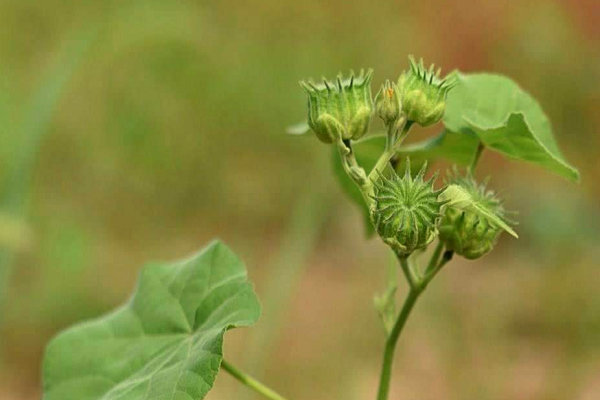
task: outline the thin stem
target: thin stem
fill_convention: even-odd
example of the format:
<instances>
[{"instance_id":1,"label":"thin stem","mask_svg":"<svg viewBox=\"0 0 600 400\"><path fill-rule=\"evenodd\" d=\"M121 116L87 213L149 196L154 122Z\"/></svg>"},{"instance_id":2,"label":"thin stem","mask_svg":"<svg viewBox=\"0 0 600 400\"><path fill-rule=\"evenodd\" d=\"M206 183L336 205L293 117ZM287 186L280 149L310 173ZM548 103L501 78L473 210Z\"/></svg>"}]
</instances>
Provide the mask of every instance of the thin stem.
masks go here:
<instances>
[{"instance_id":1,"label":"thin stem","mask_svg":"<svg viewBox=\"0 0 600 400\"><path fill-rule=\"evenodd\" d=\"M377 400L387 400L389 392L393 363L396 345L400 335L413 308L421 292L420 290L411 289L408 294L401 311L386 342L377 398Z\"/></svg>"},{"instance_id":2,"label":"thin stem","mask_svg":"<svg viewBox=\"0 0 600 400\"><path fill-rule=\"evenodd\" d=\"M415 275L410 266L408 262L408 258L404 256L398 256L398 259L400 263L402 269L411 289L413 289L417 286L419 278L415 276Z\"/></svg>"},{"instance_id":3,"label":"thin stem","mask_svg":"<svg viewBox=\"0 0 600 400\"><path fill-rule=\"evenodd\" d=\"M427 267L425 271L425 275L426 275L434 269L438 263L439 258L442 252L444 247L444 243L440 240L438 240L438 242L434 251L434 252L431 257Z\"/></svg>"},{"instance_id":4,"label":"thin stem","mask_svg":"<svg viewBox=\"0 0 600 400\"><path fill-rule=\"evenodd\" d=\"M473 158L471 163L468 168L468 172L472 175L474 172L478 164L484 149L485 149L485 145L480 141L476 150Z\"/></svg>"},{"instance_id":5,"label":"thin stem","mask_svg":"<svg viewBox=\"0 0 600 400\"><path fill-rule=\"evenodd\" d=\"M406 137L413 123L411 121L407 121L404 125L401 132L398 136L395 133L396 125L391 123L388 129L388 145L378 160L375 166L369 175L369 181L372 181L378 174L382 173L385 168L389 163L393 156L395 155L403 141Z\"/></svg>"},{"instance_id":6,"label":"thin stem","mask_svg":"<svg viewBox=\"0 0 600 400\"><path fill-rule=\"evenodd\" d=\"M223 360L221 364L222 368L240 382L256 392L260 394L266 398L272 400L286 400L286 399L255 379L246 374L234 367L225 360Z\"/></svg>"},{"instance_id":7,"label":"thin stem","mask_svg":"<svg viewBox=\"0 0 600 400\"><path fill-rule=\"evenodd\" d=\"M387 339L384 351L383 363L380 378L377 400L387 400L388 398L395 350L397 342L409 316L420 295L425 289L429 283L442 268L452 259L453 251L446 251L435 267L421 279L416 279L409 267L406 257L398 257L403 270L409 281L411 287L403 306L390 334ZM433 255L431 263L438 259L443 249L443 245L438 245Z\"/></svg>"},{"instance_id":8,"label":"thin stem","mask_svg":"<svg viewBox=\"0 0 600 400\"><path fill-rule=\"evenodd\" d=\"M454 252L449 250L449 251L444 252L443 256L435 268L428 272L425 276L422 283L423 290L429 283L449 261L453 258Z\"/></svg>"},{"instance_id":9,"label":"thin stem","mask_svg":"<svg viewBox=\"0 0 600 400\"><path fill-rule=\"evenodd\" d=\"M337 145L343 167L346 173L352 181L356 184L360 191L366 204L370 208L373 201L370 195L372 188L372 182L368 179L364 170L358 163L354 155L351 142L349 141L341 141L337 143Z\"/></svg>"}]
</instances>

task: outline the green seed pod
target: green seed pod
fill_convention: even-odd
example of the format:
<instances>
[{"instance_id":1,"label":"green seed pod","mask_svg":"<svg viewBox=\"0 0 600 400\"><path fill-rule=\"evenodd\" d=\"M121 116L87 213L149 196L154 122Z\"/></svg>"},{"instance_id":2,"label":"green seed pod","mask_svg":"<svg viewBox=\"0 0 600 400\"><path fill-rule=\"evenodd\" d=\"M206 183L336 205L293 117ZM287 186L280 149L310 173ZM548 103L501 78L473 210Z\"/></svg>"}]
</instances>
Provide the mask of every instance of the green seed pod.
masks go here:
<instances>
[{"instance_id":1,"label":"green seed pod","mask_svg":"<svg viewBox=\"0 0 600 400\"><path fill-rule=\"evenodd\" d=\"M383 120L386 125L390 125L396 122L400 118L402 111L402 107L399 90L396 84L392 83L388 80L385 81L375 98L375 106L378 116Z\"/></svg>"},{"instance_id":2,"label":"green seed pod","mask_svg":"<svg viewBox=\"0 0 600 400\"><path fill-rule=\"evenodd\" d=\"M410 55L410 69L402 73L397 84L401 92L403 110L409 122L415 122L424 127L431 125L441 120L445 111L447 94L456 85L456 80L452 77L440 78L440 68L434 73L434 64L431 65L429 70L425 69L422 58L418 64L416 63L414 57Z\"/></svg>"},{"instance_id":3,"label":"green seed pod","mask_svg":"<svg viewBox=\"0 0 600 400\"><path fill-rule=\"evenodd\" d=\"M407 255L418 249L424 248L432 242L437 234L437 227L441 214L440 209L445 202L437 200L442 190L434 191L433 184L437 174L428 181L424 181L423 177L427 166L423 166L415 178L411 177L410 162L407 158L405 174L401 179L392 169L392 175L389 179L381 175L379 180L375 184L375 193L373 197L375 201L375 205L372 211L372 220L376 230L383 240L391 246L398 254Z\"/></svg>"},{"instance_id":4,"label":"green seed pod","mask_svg":"<svg viewBox=\"0 0 600 400\"><path fill-rule=\"evenodd\" d=\"M457 254L471 260L479 258L491 251L495 245L502 230L488 218L474 210L451 207L447 207L439 228L439 238L445 244L447 249L453 251ZM505 213L502 204L493 191L486 190L486 184L477 184L472 177L460 177L455 174L451 179L452 183L458 184L470 194L476 203L492 214L504 220Z\"/></svg>"},{"instance_id":5,"label":"green seed pod","mask_svg":"<svg viewBox=\"0 0 600 400\"><path fill-rule=\"evenodd\" d=\"M341 140L356 140L360 138L368 131L373 111L373 103L370 84L372 77L372 70L368 70L366 74L362 71L357 77L352 73L349 79L344 79L339 74L335 84L324 79L322 83L316 84L311 81L303 81L299 83L305 89L308 95L308 124L322 142L331 143Z\"/></svg>"}]
</instances>

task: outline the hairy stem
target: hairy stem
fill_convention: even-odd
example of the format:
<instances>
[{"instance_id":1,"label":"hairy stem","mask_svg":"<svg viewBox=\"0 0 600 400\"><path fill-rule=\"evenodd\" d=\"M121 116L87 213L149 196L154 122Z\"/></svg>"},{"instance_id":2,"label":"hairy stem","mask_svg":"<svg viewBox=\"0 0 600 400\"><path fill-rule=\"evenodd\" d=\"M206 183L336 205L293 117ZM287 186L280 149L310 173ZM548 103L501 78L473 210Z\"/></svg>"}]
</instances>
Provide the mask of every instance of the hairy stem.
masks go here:
<instances>
[{"instance_id":1,"label":"hairy stem","mask_svg":"<svg viewBox=\"0 0 600 400\"><path fill-rule=\"evenodd\" d=\"M388 397L396 345L400 335L413 308L420 294L420 290L411 288L406 298L400 313L387 340L385 345L383 361L377 398L377 400L387 400Z\"/></svg>"},{"instance_id":2,"label":"hairy stem","mask_svg":"<svg viewBox=\"0 0 600 400\"><path fill-rule=\"evenodd\" d=\"M404 274L412 290L414 288L417 286L419 278L415 275L408 262L408 258L405 256L397 256Z\"/></svg>"},{"instance_id":3,"label":"hairy stem","mask_svg":"<svg viewBox=\"0 0 600 400\"><path fill-rule=\"evenodd\" d=\"M401 310L390 334L387 339L384 351L383 363L380 378L377 400L388 400L394 356L397 342L409 316L418 298L438 272L452 259L453 251L446 251L440 260L436 261L443 249L443 245L438 245L429 264L435 263L433 268L429 268L424 277L420 279L414 276L409 267L406 257L399 257L400 263L409 281L410 289Z\"/></svg>"},{"instance_id":4,"label":"hairy stem","mask_svg":"<svg viewBox=\"0 0 600 400\"><path fill-rule=\"evenodd\" d=\"M351 142L350 140L344 141L340 140L337 145L344 170L351 180L356 184L360 191L366 204L370 208L374 200L369 195L372 189L372 182L368 179L364 169L359 165L355 157Z\"/></svg>"},{"instance_id":5,"label":"hairy stem","mask_svg":"<svg viewBox=\"0 0 600 400\"><path fill-rule=\"evenodd\" d=\"M439 258L442 252L444 247L444 243L440 240L438 238L438 242L434 251L434 252L431 257L426 270L425 271L425 275L427 275L437 266Z\"/></svg>"},{"instance_id":6,"label":"hairy stem","mask_svg":"<svg viewBox=\"0 0 600 400\"><path fill-rule=\"evenodd\" d=\"M427 285L448 262L453 258L454 252L449 250L445 251L441 259L433 269L427 272L423 280L423 290Z\"/></svg>"},{"instance_id":7,"label":"hairy stem","mask_svg":"<svg viewBox=\"0 0 600 400\"><path fill-rule=\"evenodd\" d=\"M250 376L244 373L233 366L224 359L221 364L222 368L240 382L251 389L260 394L266 398L272 400L286 400L286 399L274 391Z\"/></svg>"},{"instance_id":8,"label":"hairy stem","mask_svg":"<svg viewBox=\"0 0 600 400\"><path fill-rule=\"evenodd\" d=\"M407 135L413 123L411 121L407 121L404 125L399 135L396 135L396 125L391 123L388 129L388 139L385 151L382 153L375 166L368 176L370 182L375 179L378 174L382 173L385 168L390 162L393 156L395 155L403 141Z\"/></svg>"}]
</instances>

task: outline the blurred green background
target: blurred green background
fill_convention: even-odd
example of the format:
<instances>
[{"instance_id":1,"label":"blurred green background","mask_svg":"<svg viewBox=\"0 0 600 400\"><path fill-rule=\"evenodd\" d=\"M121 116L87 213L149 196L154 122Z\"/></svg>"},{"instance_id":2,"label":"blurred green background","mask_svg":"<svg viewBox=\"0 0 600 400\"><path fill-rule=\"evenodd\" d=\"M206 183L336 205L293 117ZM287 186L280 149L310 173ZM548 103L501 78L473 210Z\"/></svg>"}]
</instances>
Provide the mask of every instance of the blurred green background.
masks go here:
<instances>
[{"instance_id":1,"label":"blurred green background","mask_svg":"<svg viewBox=\"0 0 600 400\"><path fill-rule=\"evenodd\" d=\"M266 310L259 326L229 333L226 356L293 399L374 398L384 337L372 304L372 293L383 288L390 254L376 241L364 241L361 216L333 180L328 149L314 138L285 136L285 127L305 117L305 96L297 83L301 79L368 67L375 68L374 91L386 78L397 79L411 52L448 70L490 70L511 76L539 100L552 121L557 139L570 161L581 170L582 183L577 186L530 165L511 162L486 152L477 174L494 176L490 184L507 198L507 207L519 211L518 242L504 235L495 252L478 262L455 261L436 279L419 304L400 342L391 398L427 400L440 399L592 400L600 398L600 205L600 163L598 159L600 112L600 4L596 1L405 1L387 2L330 0L321 2L262 0L244 2L0 0L0 400L24 400L40 398L40 367L45 344L60 329L113 308L130 296L139 268L145 261L178 259L198 249L215 236L225 240L245 260ZM220 375L209 399L252 398L227 375ZM439 126L415 132L413 140L437 133Z\"/></svg>"}]
</instances>

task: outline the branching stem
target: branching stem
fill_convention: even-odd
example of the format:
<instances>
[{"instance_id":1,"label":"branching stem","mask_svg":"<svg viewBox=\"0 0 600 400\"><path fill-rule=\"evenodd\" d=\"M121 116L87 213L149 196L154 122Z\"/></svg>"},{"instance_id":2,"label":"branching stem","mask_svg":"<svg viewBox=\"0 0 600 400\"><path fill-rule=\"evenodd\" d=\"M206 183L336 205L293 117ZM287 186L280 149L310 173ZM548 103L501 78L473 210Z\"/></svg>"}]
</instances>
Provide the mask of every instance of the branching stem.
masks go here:
<instances>
[{"instance_id":1,"label":"branching stem","mask_svg":"<svg viewBox=\"0 0 600 400\"><path fill-rule=\"evenodd\" d=\"M434 251L434 252L431 257L426 270L425 271L425 275L427 275L437 266L439 258L442 252L444 247L444 243L440 240L438 240L438 242Z\"/></svg>"},{"instance_id":2,"label":"branching stem","mask_svg":"<svg viewBox=\"0 0 600 400\"><path fill-rule=\"evenodd\" d=\"M397 152L403 141L406 137L412 125L412 121L405 122L399 135L397 133L397 124L390 124L388 127L388 138L386 148L378 160L375 166L369 175L368 179L371 181L375 179L378 174L382 173L385 168L389 163L392 158Z\"/></svg>"},{"instance_id":3,"label":"branching stem","mask_svg":"<svg viewBox=\"0 0 600 400\"><path fill-rule=\"evenodd\" d=\"M442 269L444 265L450 261L453 255L452 251L446 251L441 259L437 261L443 249L443 245L438 245L431 259L429 264L435 267L429 268L423 278L416 278L409 266L408 261L406 257L398 257L402 268L410 285L410 289L392 330L387 339L385 347L379 386L377 400L387 400L388 398L392 372L393 363L397 342L409 316L418 298L438 272Z\"/></svg>"},{"instance_id":4,"label":"branching stem","mask_svg":"<svg viewBox=\"0 0 600 400\"><path fill-rule=\"evenodd\" d=\"M402 269L404 274L411 289L413 289L417 286L419 279L411 268L409 264L408 259L406 256L397 256Z\"/></svg>"},{"instance_id":5,"label":"branching stem","mask_svg":"<svg viewBox=\"0 0 600 400\"><path fill-rule=\"evenodd\" d=\"M452 257L453 253L447 250L440 259L445 246L439 242L423 275L417 274L411 267L408 260L408 256L397 255L398 260L410 287L409 291L401 310L387 338L385 346L377 400L388 400L393 363L397 342L409 316L418 298L433 278ZM340 140L337 145L345 172L359 188L369 209L373 209L373 202L374 181L381 174L389 164L391 159L399 150L412 125L412 121L405 121L399 133L399 127L404 121L400 120L388 125L386 148L378 160L373 169L367 177L364 169L359 165L354 155L351 142ZM224 361L223 365L226 370L250 387L272 400L282 400L282 398L259 383L234 369ZM474 169L484 147L480 143L469 171Z\"/></svg>"},{"instance_id":6,"label":"branching stem","mask_svg":"<svg viewBox=\"0 0 600 400\"><path fill-rule=\"evenodd\" d=\"M387 400L389 392L394 355L397 342L409 316L420 294L420 291L411 288L405 300L404 304L388 338L385 345L383 363L380 378L379 390L378 391L377 400Z\"/></svg>"}]
</instances>

